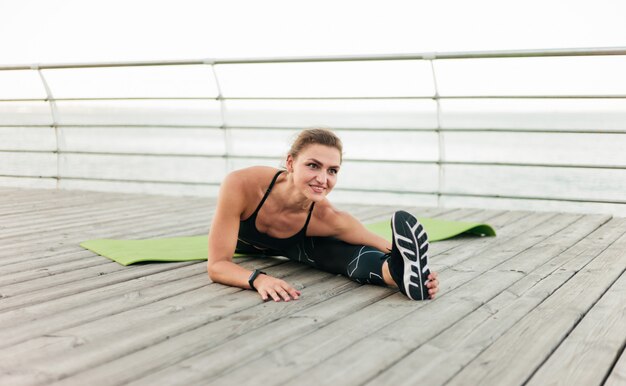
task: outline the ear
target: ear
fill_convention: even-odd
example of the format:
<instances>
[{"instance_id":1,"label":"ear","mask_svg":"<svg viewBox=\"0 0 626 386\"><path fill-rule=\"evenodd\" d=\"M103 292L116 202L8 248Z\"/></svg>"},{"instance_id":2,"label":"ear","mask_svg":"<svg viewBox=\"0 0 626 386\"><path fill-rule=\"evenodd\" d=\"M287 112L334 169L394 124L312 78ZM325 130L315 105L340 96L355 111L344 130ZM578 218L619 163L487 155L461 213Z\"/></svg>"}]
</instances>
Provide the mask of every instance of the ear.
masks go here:
<instances>
[{"instance_id":1,"label":"ear","mask_svg":"<svg viewBox=\"0 0 626 386\"><path fill-rule=\"evenodd\" d=\"M293 171L293 166L294 160L292 156L290 155L287 156L286 164L286 168L288 173L292 173Z\"/></svg>"}]
</instances>

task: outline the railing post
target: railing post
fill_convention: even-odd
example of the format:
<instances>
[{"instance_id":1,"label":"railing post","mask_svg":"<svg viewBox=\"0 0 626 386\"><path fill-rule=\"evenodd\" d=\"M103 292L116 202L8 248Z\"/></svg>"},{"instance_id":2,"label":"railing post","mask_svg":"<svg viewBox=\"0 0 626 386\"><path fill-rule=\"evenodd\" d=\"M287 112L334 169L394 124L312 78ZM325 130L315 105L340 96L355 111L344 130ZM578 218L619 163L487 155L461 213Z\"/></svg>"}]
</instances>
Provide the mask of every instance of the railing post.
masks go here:
<instances>
[{"instance_id":1,"label":"railing post","mask_svg":"<svg viewBox=\"0 0 626 386\"><path fill-rule=\"evenodd\" d=\"M48 84L43 74L39 65L35 64L30 67L37 72L39 77L45 90L46 94L46 100L49 104L52 118L52 127L55 133L55 141L56 165L56 171L57 169L56 178L56 189L59 190L60 188L60 143L63 139L60 131L59 124L59 118L58 111L54 97Z\"/></svg>"},{"instance_id":2,"label":"railing post","mask_svg":"<svg viewBox=\"0 0 626 386\"><path fill-rule=\"evenodd\" d=\"M439 93L436 73L434 65L434 60L436 60L436 54L432 54L424 55L424 60L428 60L430 64L435 92L433 98L436 104L436 113L437 123L435 131L438 139L438 158L437 162L438 168L437 207L441 207L441 198L443 193L445 178L444 164L445 158L445 144L444 135L442 131L441 116L441 101Z\"/></svg>"},{"instance_id":3,"label":"railing post","mask_svg":"<svg viewBox=\"0 0 626 386\"><path fill-rule=\"evenodd\" d=\"M232 161L230 155L232 152L232 143L231 134L229 129L226 124L226 115L225 100L223 97L221 87L215 67L215 63L206 61L211 67L211 68L218 93L217 99L220 104L220 110L221 124L219 128L223 131L224 137L225 154L224 155L226 162L226 174L233 169Z\"/></svg>"}]
</instances>

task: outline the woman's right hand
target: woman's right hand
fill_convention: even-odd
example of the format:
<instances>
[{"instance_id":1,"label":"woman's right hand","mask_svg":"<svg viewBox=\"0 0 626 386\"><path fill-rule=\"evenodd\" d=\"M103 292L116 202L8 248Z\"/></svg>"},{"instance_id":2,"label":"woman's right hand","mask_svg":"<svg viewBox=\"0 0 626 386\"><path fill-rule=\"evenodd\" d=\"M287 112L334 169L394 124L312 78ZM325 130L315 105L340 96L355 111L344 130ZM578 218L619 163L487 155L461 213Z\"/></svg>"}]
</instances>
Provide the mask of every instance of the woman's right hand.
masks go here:
<instances>
[{"instance_id":1,"label":"woman's right hand","mask_svg":"<svg viewBox=\"0 0 626 386\"><path fill-rule=\"evenodd\" d=\"M254 281L254 286L265 302L271 297L274 301L278 302L282 300L287 301L292 299L297 300L301 294L301 292L292 287L292 286L283 280L264 274L260 274Z\"/></svg>"}]
</instances>

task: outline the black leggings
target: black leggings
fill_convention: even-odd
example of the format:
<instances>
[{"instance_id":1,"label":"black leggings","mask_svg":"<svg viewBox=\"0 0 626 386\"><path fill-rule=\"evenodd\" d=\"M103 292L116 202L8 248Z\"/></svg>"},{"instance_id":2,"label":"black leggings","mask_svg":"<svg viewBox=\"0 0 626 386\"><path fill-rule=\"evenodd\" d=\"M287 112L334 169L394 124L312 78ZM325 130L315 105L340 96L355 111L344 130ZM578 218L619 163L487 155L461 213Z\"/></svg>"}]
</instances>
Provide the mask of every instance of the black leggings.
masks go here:
<instances>
[{"instance_id":1,"label":"black leggings","mask_svg":"<svg viewBox=\"0 0 626 386\"><path fill-rule=\"evenodd\" d=\"M235 253L250 254L262 254L268 256L285 256L291 260L300 262L331 273L343 275L359 283L366 284L373 284L385 286L382 273L382 265L389 256L374 247L359 245L353 245L332 237L308 237L284 251L268 249L260 250L249 244L238 241Z\"/></svg>"}]
</instances>

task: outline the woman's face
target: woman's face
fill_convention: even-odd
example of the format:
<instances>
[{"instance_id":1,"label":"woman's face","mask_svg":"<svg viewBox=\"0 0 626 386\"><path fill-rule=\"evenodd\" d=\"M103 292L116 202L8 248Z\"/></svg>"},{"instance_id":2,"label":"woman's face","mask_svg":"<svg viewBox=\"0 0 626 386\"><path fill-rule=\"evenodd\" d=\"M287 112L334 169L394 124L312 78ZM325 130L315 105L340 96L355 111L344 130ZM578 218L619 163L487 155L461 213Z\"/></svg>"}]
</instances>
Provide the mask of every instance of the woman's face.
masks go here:
<instances>
[{"instance_id":1,"label":"woman's face","mask_svg":"<svg viewBox=\"0 0 626 386\"><path fill-rule=\"evenodd\" d=\"M341 160L340 152L336 148L318 144L313 144L304 148L295 159L290 156L287 159L287 168L292 174L294 183L297 189L301 191L307 198L315 202L322 201L328 193L332 190L336 183Z\"/></svg>"}]
</instances>

